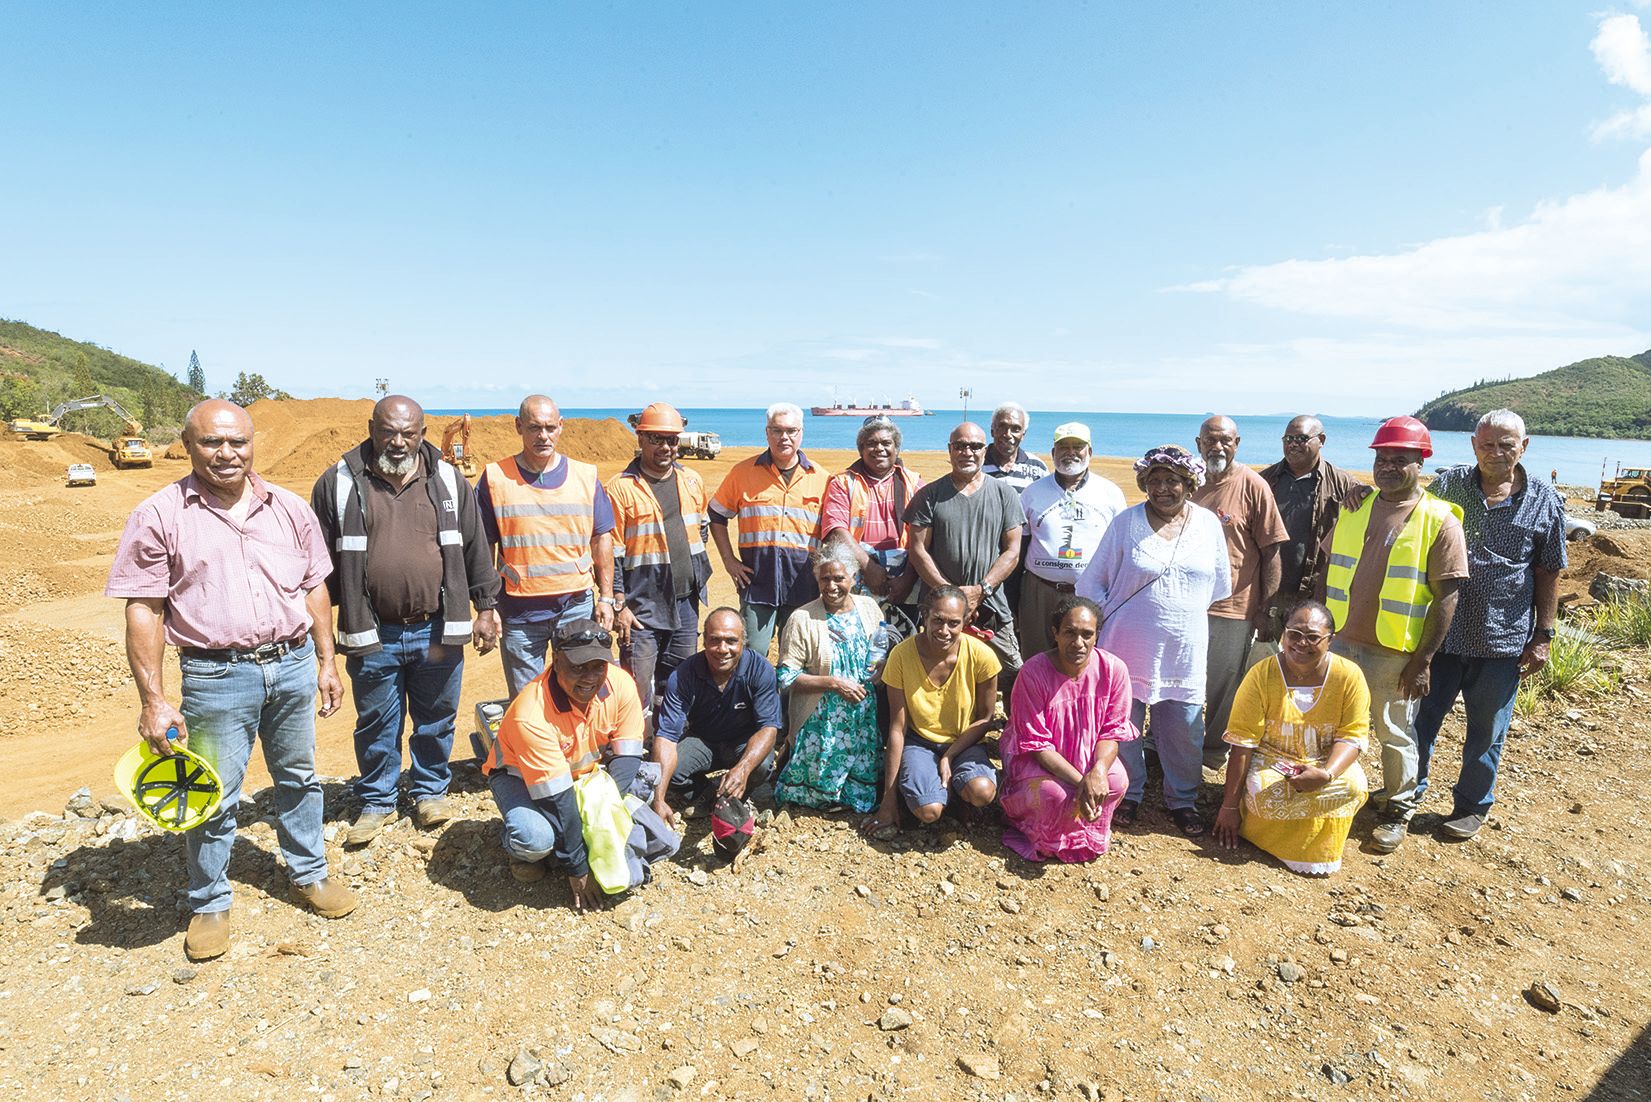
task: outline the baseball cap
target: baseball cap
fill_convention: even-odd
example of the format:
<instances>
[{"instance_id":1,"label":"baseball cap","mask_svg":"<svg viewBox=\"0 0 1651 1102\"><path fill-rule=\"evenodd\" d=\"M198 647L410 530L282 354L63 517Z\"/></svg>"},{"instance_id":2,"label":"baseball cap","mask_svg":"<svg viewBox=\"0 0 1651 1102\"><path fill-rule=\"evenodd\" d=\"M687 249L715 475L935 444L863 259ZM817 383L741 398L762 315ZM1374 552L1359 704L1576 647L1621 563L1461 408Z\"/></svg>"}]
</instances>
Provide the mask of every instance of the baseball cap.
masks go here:
<instances>
[{"instance_id":1,"label":"baseball cap","mask_svg":"<svg viewBox=\"0 0 1651 1102\"><path fill-rule=\"evenodd\" d=\"M722 795L715 800L711 815L712 846L720 857L730 860L745 848L752 838L755 830L754 818L749 805L738 798Z\"/></svg>"},{"instance_id":2,"label":"baseball cap","mask_svg":"<svg viewBox=\"0 0 1651 1102\"><path fill-rule=\"evenodd\" d=\"M1070 439L1080 440L1087 445L1092 443L1089 427L1081 422L1068 422L1057 426L1054 431L1052 443L1058 443L1063 440Z\"/></svg>"},{"instance_id":3,"label":"baseball cap","mask_svg":"<svg viewBox=\"0 0 1651 1102\"><path fill-rule=\"evenodd\" d=\"M553 650L578 666L598 659L613 661L612 651L613 635L592 619L581 618L559 624L553 633L551 641Z\"/></svg>"}]
</instances>

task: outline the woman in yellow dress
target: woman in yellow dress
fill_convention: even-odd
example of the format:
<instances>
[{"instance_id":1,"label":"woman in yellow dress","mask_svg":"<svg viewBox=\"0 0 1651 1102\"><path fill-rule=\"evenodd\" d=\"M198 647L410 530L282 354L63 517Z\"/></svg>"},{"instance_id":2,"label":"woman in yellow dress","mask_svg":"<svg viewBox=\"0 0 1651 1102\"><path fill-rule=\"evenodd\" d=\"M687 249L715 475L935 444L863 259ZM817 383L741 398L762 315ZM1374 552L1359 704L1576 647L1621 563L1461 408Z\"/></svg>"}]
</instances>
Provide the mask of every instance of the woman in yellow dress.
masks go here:
<instances>
[{"instance_id":1,"label":"woman in yellow dress","mask_svg":"<svg viewBox=\"0 0 1651 1102\"><path fill-rule=\"evenodd\" d=\"M1367 780L1357 760L1369 738L1369 692L1361 671L1353 662L1328 652L1334 622L1324 604L1305 600L1288 613L1277 659L1259 662L1249 670L1237 692L1224 739L1231 747L1223 801L1213 829L1218 843L1234 849L1240 836L1281 860L1292 872L1326 876L1340 870L1343 848L1355 815L1368 797Z\"/></svg>"}]
</instances>

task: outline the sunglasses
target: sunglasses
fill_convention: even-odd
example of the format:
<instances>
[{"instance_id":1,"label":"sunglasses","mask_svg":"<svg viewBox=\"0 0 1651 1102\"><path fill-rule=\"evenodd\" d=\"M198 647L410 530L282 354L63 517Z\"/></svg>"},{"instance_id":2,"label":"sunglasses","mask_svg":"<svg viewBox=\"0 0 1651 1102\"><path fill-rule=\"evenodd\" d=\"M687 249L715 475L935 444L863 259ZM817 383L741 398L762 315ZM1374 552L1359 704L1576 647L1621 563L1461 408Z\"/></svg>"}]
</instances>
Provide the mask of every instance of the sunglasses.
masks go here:
<instances>
[{"instance_id":1,"label":"sunglasses","mask_svg":"<svg viewBox=\"0 0 1651 1102\"><path fill-rule=\"evenodd\" d=\"M949 444L950 448L954 450L977 451L983 451L987 445L982 442L968 442L953 442Z\"/></svg>"},{"instance_id":2,"label":"sunglasses","mask_svg":"<svg viewBox=\"0 0 1651 1102\"><path fill-rule=\"evenodd\" d=\"M611 647L613 640L612 634L606 630L597 628L557 635L554 640L554 645L561 648L567 648L594 644L604 647Z\"/></svg>"},{"instance_id":3,"label":"sunglasses","mask_svg":"<svg viewBox=\"0 0 1651 1102\"><path fill-rule=\"evenodd\" d=\"M1282 436L1282 442L1286 445L1301 445L1306 443L1315 438L1307 434L1297 434L1287 434Z\"/></svg>"},{"instance_id":4,"label":"sunglasses","mask_svg":"<svg viewBox=\"0 0 1651 1102\"><path fill-rule=\"evenodd\" d=\"M1290 640L1312 646L1318 646L1330 638L1329 634L1317 634L1305 632L1299 629L1291 628L1286 628L1283 634Z\"/></svg>"},{"instance_id":5,"label":"sunglasses","mask_svg":"<svg viewBox=\"0 0 1651 1102\"><path fill-rule=\"evenodd\" d=\"M672 447L677 447L679 443L678 435L666 435L650 433L643 433L643 442L653 445L658 445Z\"/></svg>"}]
</instances>

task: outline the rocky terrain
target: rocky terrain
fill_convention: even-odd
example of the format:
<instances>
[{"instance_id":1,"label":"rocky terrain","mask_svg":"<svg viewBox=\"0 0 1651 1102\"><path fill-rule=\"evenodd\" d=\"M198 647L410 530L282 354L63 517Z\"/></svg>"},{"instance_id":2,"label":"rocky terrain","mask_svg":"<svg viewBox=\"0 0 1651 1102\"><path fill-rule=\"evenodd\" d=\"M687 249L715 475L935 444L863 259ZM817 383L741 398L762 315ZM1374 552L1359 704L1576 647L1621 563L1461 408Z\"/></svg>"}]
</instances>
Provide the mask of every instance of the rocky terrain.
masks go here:
<instances>
[{"instance_id":1,"label":"rocky terrain","mask_svg":"<svg viewBox=\"0 0 1651 1102\"><path fill-rule=\"evenodd\" d=\"M1181 839L1151 801L1140 825L1088 867L1033 867L1004 851L994 824L950 822L868 844L843 817L779 814L736 868L711 858L704 821L692 821L682 855L633 896L591 915L570 912L564 882L514 883L497 846L497 816L472 766L459 764L455 822L430 834L402 821L362 852L342 851L350 710L318 725L318 755L327 783L331 865L364 899L355 915L329 924L291 905L277 854L266 778L255 767L233 864L235 944L223 960L192 966L182 955L182 842L142 826L113 792L109 769L131 742L135 701L121 660L119 604L97 596L125 513L183 466L104 474L96 491L64 490L56 447L0 441L0 533L11 559L9 612L0 622L0 737L10 780L0 799L0 1099L475 1099L1133 1099L1637 1099L1651 1094L1651 996L1645 971L1651 858L1643 796L1651 779L1646 653L1618 655L1627 683L1615 696L1566 701L1519 723L1510 739L1496 813L1476 841L1438 841L1427 816L1400 852L1374 856L1361 819L1338 877L1300 879L1248 847L1230 853ZM1572 603L1585 603L1592 573L1647 577L1647 534L1623 530L1579 546L1565 587ZM476 701L500 694L496 658L467 662L461 733ZM285 483L301 492L330 459L317 448L281 451L277 433L271 462L303 464ZM1444 735L1435 777L1455 777L1456 720ZM713 481L737 455L699 467ZM944 459L918 455L918 469L934 474ZM1445 811L1448 793L1436 790L1425 811Z\"/></svg>"}]
</instances>

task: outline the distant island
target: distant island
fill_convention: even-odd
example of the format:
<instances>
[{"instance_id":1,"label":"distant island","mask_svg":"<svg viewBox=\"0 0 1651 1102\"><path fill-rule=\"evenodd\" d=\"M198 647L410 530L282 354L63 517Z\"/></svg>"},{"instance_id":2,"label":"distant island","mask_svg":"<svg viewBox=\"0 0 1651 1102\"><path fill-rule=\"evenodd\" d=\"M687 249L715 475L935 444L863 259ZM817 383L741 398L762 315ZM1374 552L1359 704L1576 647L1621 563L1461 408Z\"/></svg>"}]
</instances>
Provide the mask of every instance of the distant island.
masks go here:
<instances>
[{"instance_id":1,"label":"distant island","mask_svg":"<svg viewBox=\"0 0 1651 1102\"><path fill-rule=\"evenodd\" d=\"M1444 394L1426 404L1415 413L1430 429L1472 431L1484 412L1505 407L1521 414L1531 434L1603 438L1651 439L1651 350L1633 357L1605 356L1588 359L1526 378L1488 381Z\"/></svg>"}]
</instances>

